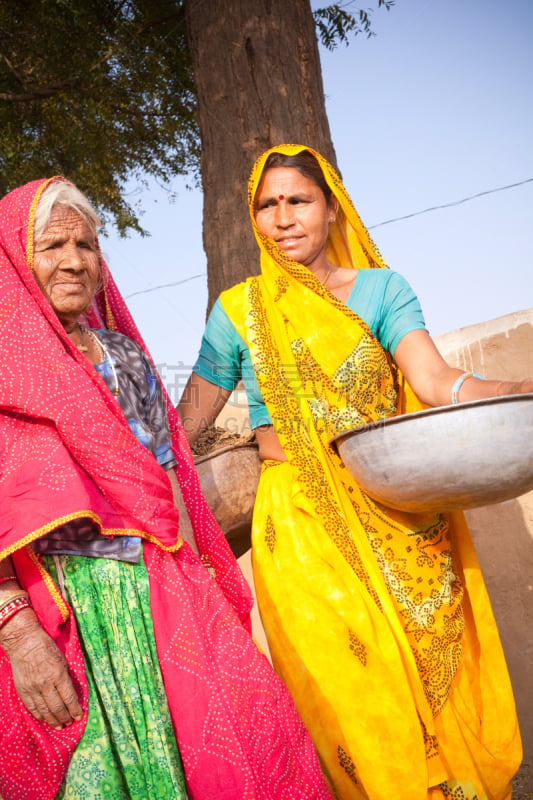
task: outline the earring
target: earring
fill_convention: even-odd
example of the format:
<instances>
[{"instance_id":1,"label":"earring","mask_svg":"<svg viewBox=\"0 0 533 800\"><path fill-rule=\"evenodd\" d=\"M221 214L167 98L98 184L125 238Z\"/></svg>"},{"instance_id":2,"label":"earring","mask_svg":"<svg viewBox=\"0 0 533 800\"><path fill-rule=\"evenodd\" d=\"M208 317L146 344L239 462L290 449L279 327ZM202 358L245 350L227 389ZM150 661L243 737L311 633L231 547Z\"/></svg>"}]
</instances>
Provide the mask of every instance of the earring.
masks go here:
<instances>
[{"instance_id":1,"label":"earring","mask_svg":"<svg viewBox=\"0 0 533 800\"><path fill-rule=\"evenodd\" d=\"M336 219L335 217L331 217L329 220L329 223L333 223L337 220Z\"/></svg>"}]
</instances>

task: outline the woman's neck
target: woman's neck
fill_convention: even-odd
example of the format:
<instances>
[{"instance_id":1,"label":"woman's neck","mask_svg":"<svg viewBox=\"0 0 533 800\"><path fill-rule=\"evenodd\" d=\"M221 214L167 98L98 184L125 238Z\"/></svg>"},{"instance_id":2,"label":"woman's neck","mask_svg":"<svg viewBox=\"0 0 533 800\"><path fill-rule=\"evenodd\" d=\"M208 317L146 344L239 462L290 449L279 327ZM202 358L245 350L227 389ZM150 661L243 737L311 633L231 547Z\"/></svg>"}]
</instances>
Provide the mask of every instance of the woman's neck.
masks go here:
<instances>
[{"instance_id":1,"label":"woman's neck","mask_svg":"<svg viewBox=\"0 0 533 800\"><path fill-rule=\"evenodd\" d=\"M357 269L346 268L334 266L330 273L327 282L327 289L336 297L343 302L346 302L351 292L358 273Z\"/></svg>"}]
</instances>

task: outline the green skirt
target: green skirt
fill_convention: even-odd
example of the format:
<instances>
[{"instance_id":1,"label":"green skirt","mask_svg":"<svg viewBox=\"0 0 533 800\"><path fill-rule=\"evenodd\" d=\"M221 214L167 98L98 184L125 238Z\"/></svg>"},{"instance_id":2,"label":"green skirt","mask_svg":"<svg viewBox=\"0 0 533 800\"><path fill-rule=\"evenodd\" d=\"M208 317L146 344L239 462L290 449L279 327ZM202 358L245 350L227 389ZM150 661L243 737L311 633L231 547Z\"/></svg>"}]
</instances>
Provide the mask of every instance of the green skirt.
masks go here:
<instances>
[{"instance_id":1,"label":"green skirt","mask_svg":"<svg viewBox=\"0 0 533 800\"><path fill-rule=\"evenodd\" d=\"M173 729L157 655L151 617L148 576L143 562L135 564L100 558L57 555L63 576L59 576L53 556L45 556L43 563L60 585L62 579L64 595L74 612L84 658L89 690L89 711L86 729L69 765L65 779L57 796L60 800L162 800L187 799L183 769Z\"/></svg>"}]
</instances>

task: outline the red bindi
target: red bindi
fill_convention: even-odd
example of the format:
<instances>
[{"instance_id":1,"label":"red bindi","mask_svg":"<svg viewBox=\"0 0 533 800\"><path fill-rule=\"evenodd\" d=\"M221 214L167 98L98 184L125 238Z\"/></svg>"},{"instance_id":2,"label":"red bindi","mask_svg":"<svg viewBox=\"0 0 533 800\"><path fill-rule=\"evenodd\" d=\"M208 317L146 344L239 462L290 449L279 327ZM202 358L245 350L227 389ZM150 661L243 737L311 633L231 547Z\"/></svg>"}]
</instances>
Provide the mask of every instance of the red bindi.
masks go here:
<instances>
[{"instance_id":1,"label":"red bindi","mask_svg":"<svg viewBox=\"0 0 533 800\"><path fill-rule=\"evenodd\" d=\"M279 200L284 200L285 198L286 197L282 194L279 195Z\"/></svg>"}]
</instances>

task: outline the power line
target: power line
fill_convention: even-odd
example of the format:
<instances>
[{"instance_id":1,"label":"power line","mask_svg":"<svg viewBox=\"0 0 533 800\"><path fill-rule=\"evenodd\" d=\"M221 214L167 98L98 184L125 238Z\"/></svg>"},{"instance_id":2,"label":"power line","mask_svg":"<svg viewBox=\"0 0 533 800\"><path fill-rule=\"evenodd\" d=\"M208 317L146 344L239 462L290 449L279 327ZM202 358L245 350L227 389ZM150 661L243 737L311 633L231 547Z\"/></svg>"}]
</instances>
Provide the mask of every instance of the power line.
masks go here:
<instances>
[{"instance_id":1,"label":"power line","mask_svg":"<svg viewBox=\"0 0 533 800\"><path fill-rule=\"evenodd\" d=\"M369 227L369 230L388 224L395 222L400 221L433 211L456 206L480 197L520 186L532 181L533 181L533 177L519 182L484 191L452 202L431 207L399 217L390 219Z\"/></svg>"},{"instance_id":2,"label":"power line","mask_svg":"<svg viewBox=\"0 0 533 800\"><path fill-rule=\"evenodd\" d=\"M533 178L529 178L522 181L488 190L480 192L470 196L465 197L459 200L431 207L399 217L390 219L368 227L368 230L374 229L381 226L408 219L433 211L439 210L459 205L484 196L517 187L528 183L533 182ZM195 279L206 276L206 271L175 282L156 286L125 295L125 299L155 291L165 288L171 288L188 282Z\"/></svg>"},{"instance_id":3,"label":"power line","mask_svg":"<svg viewBox=\"0 0 533 800\"><path fill-rule=\"evenodd\" d=\"M190 281L206 275L208 273L203 272L178 281L166 284L156 286L142 290L134 292L128 295L124 295L124 299L128 299L134 296L156 291L165 288L169 288L186 283Z\"/></svg>"}]
</instances>

